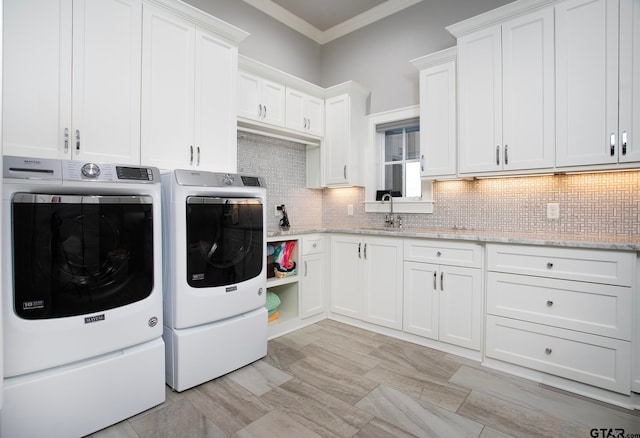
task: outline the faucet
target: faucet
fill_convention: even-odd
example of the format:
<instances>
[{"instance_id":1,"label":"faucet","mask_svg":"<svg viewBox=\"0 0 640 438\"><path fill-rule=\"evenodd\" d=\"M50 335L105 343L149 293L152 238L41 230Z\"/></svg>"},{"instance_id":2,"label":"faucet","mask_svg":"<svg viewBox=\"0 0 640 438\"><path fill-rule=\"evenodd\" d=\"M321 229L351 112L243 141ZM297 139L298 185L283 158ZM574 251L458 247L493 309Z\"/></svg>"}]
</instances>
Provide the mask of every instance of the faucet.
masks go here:
<instances>
[{"instance_id":1,"label":"faucet","mask_svg":"<svg viewBox=\"0 0 640 438\"><path fill-rule=\"evenodd\" d=\"M387 193L382 196L381 200L382 204L384 204L386 200L390 202L390 213L385 215L385 225L389 227L394 227L393 201L393 198L390 193Z\"/></svg>"}]
</instances>

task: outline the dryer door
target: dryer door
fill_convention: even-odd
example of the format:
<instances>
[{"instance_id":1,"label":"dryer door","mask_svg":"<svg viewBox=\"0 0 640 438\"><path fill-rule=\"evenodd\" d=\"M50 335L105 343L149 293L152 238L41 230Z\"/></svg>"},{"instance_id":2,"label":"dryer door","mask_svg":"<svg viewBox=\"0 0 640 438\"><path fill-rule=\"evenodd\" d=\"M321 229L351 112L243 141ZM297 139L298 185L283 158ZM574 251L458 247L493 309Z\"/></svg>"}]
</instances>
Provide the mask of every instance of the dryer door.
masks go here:
<instances>
[{"instance_id":1,"label":"dryer door","mask_svg":"<svg viewBox=\"0 0 640 438\"><path fill-rule=\"evenodd\" d=\"M256 198L228 198L197 196L189 196L186 201L187 245L187 283L194 288L206 288L237 284L261 275L263 264L263 205L261 200Z\"/></svg>"}]
</instances>

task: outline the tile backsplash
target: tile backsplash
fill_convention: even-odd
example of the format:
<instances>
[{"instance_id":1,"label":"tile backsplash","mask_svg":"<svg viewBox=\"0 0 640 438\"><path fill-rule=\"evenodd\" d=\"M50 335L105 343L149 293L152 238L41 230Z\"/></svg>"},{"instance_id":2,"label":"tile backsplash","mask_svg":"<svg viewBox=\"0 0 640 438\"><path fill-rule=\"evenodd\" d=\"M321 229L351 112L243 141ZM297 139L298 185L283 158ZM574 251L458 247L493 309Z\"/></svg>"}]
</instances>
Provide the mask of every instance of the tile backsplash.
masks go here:
<instances>
[{"instance_id":1,"label":"tile backsplash","mask_svg":"<svg viewBox=\"0 0 640 438\"><path fill-rule=\"evenodd\" d=\"M571 234L640 235L640 171L468 180L435 182L433 187L434 199L434 214L403 214L404 228L462 228L491 231L552 232ZM277 228L278 220L273 213L275 204L286 204L292 227L303 228L346 226L382 226L384 214L364 213L364 188L350 188L316 190L305 188L306 149L304 145L246 133L238 133L238 168L241 173L257 174L266 178L268 189L268 227ZM547 219L547 206L550 202L560 204L560 217L556 220ZM353 205L354 215L347 215L347 205Z\"/></svg>"},{"instance_id":2,"label":"tile backsplash","mask_svg":"<svg viewBox=\"0 0 640 438\"><path fill-rule=\"evenodd\" d=\"M267 189L267 227L271 230L277 230L281 216L275 217L275 206L285 204L290 223L293 228L318 228L322 226L322 190L312 189L306 189L306 145L239 131L237 136L238 148L238 172L243 174L261 176L265 178Z\"/></svg>"}]
</instances>

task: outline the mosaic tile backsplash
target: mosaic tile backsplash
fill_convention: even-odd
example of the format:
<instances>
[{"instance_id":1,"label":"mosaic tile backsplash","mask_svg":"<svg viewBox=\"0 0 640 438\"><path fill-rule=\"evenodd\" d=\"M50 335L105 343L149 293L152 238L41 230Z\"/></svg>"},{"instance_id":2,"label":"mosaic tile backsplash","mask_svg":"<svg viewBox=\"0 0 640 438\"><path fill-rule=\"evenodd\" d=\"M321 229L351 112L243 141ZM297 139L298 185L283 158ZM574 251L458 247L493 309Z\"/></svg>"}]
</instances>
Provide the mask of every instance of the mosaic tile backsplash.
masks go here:
<instances>
[{"instance_id":1,"label":"mosaic tile backsplash","mask_svg":"<svg viewBox=\"0 0 640 438\"><path fill-rule=\"evenodd\" d=\"M271 230L277 230L281 216L275 217L275 207L284 203L292 228L315 228L322 227L322 219L323 191L316 189L306 189L306 145L239 131L237 139L238 147L238 172L244 174L264 177L267 187L267 227Z\"/></svg>"},{"instance_id":2,"label":"mosaic tile backsplash","mask_svg":"<svg viewBox=\"0 0 640 438\"><path fill-rule=\"evenodd\" d=\"M573 234L624 235L640 236L640 172L619 172L434 182L434 214L403 214L404 228L460 228L491 231L546 232ZM367 226L381 226L384 214L364 213L364 188L329 189L321 190L305 189L306 146L251 134L238 133L238 165L240 172L263 175L268 183L268 227L277 228L278 222L272 212L276 204L286 204L292 226L296 228ZM548 220L546 205L549 201L560 205L560 217L556 220ZM347 216L347 207L350 203L354 208L354 216Z\"/></svg>"}]
</instances>

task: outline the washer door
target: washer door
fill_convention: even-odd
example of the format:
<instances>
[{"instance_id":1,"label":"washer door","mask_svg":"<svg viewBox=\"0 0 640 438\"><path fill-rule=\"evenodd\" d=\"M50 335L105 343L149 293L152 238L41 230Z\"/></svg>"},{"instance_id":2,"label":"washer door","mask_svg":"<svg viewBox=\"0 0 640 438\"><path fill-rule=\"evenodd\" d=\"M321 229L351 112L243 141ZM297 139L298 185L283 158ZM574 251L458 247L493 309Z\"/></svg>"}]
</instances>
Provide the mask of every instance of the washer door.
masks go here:
<instances>
[{"instance_id":1,"label":"washer door","mask_svg":"<svg viewBox=\"0 0 640 438\"><path fill-rule=\"evenodd\" d=\"M12 201L14 276L14 307L16 315L25 319L42 319L66 317L97 312L127 305L148 297L153 290L153 223L152 198L148 196L84 196L17 193Z\"/></svg>"},{"instance_id":2,"label":"washer door","mask_svg":"<svg viewBox=\"0 0 640 438\"><path fill-rule=\"evenodd\" d=\"M256 277L261 274L263 265L263 206L260 199L252 198L230 198L191 196L186 198L187 248L187 283L194 288L206 288L237 284Z\"/></svg>"}]
</instances>

